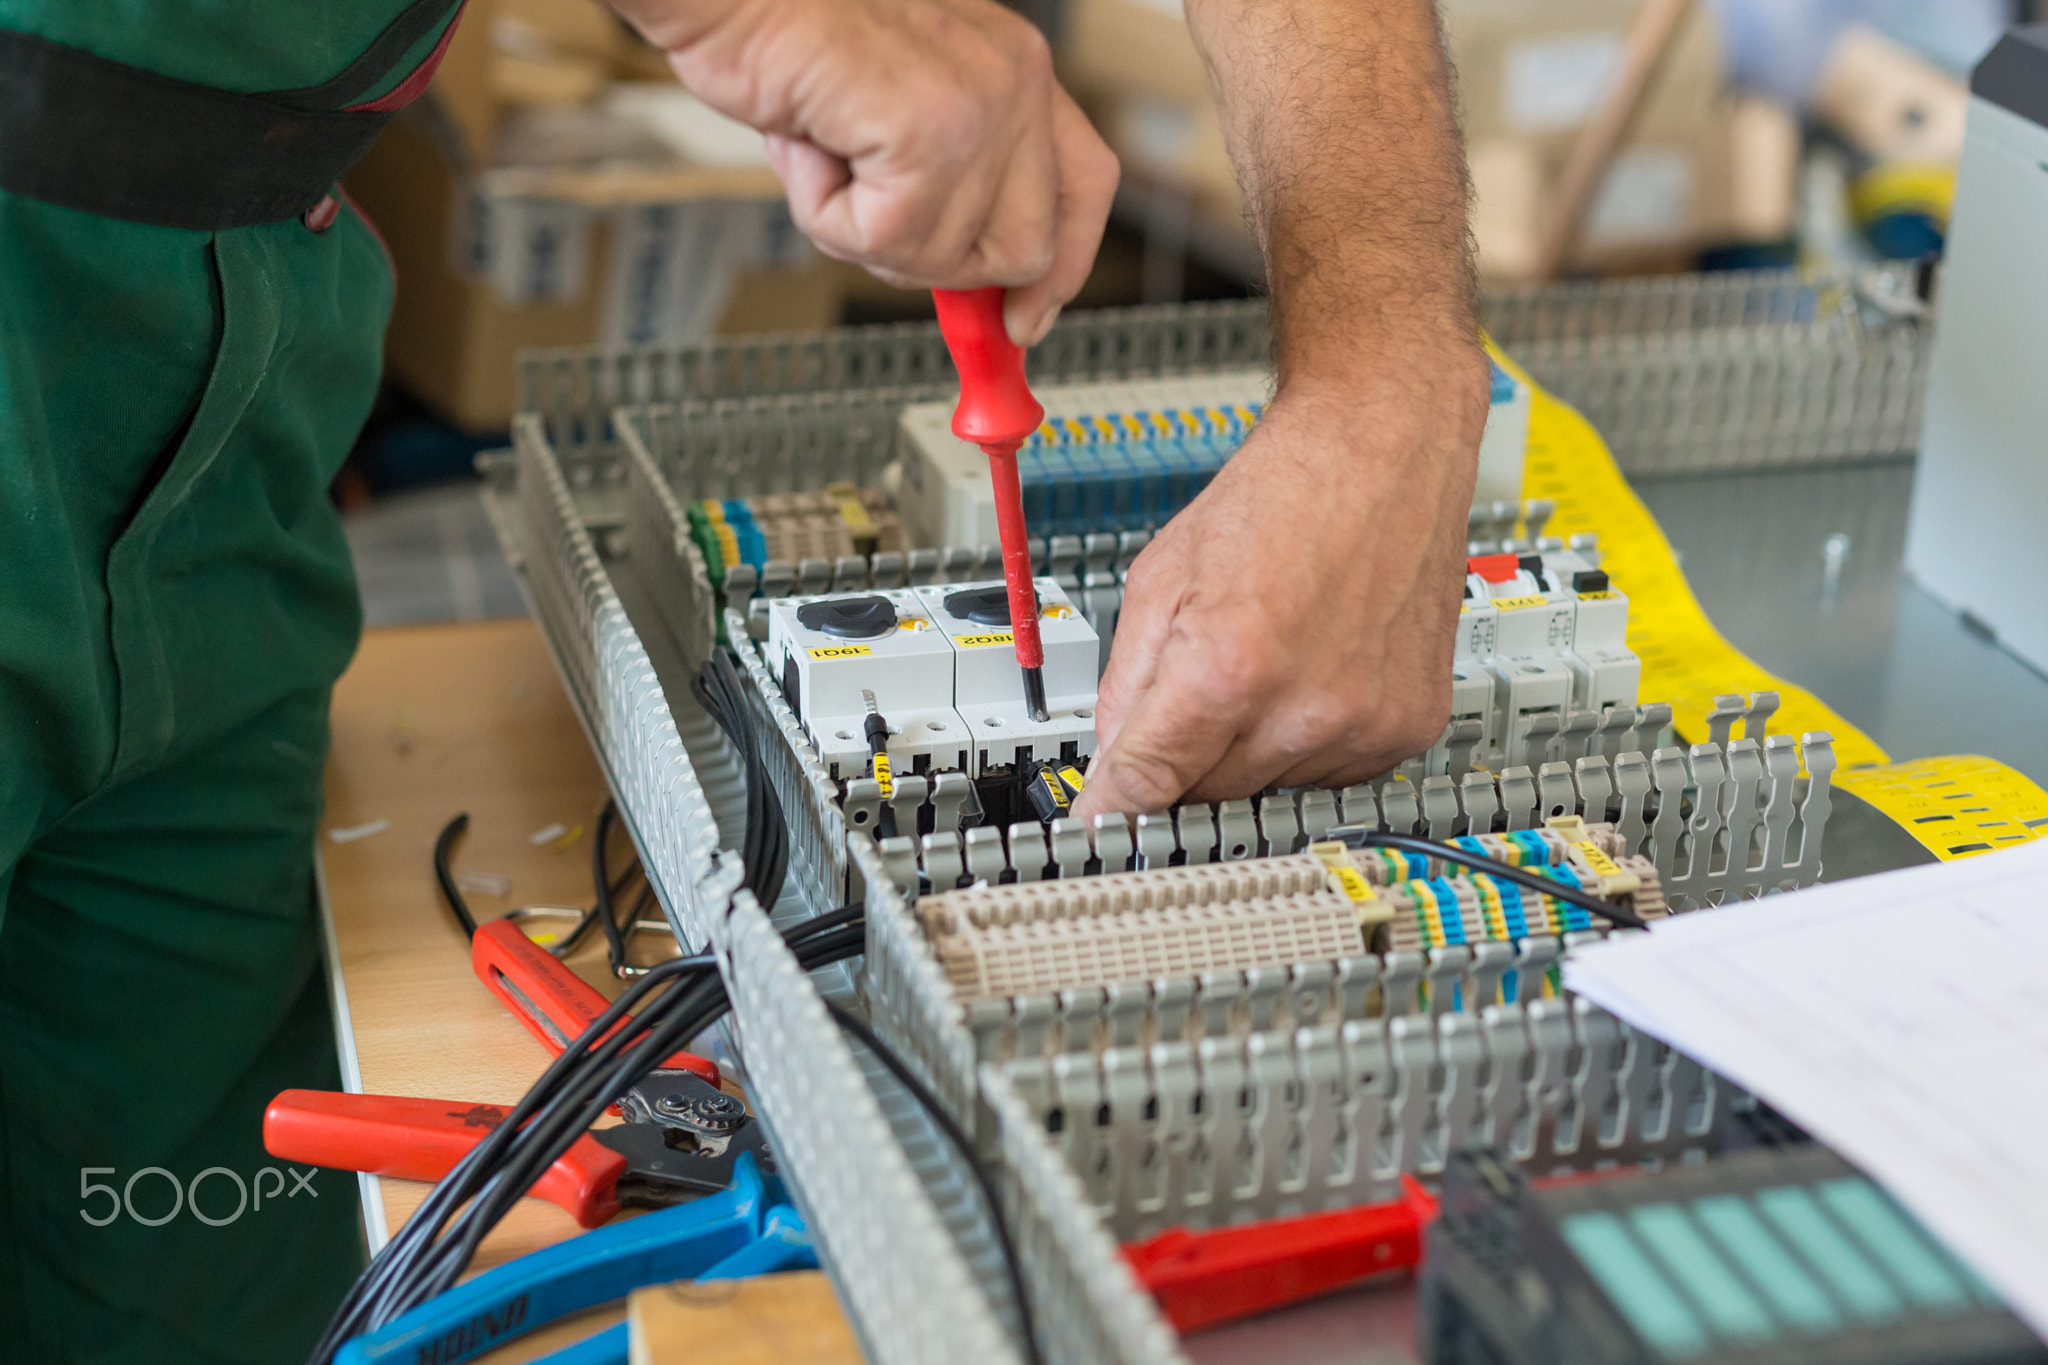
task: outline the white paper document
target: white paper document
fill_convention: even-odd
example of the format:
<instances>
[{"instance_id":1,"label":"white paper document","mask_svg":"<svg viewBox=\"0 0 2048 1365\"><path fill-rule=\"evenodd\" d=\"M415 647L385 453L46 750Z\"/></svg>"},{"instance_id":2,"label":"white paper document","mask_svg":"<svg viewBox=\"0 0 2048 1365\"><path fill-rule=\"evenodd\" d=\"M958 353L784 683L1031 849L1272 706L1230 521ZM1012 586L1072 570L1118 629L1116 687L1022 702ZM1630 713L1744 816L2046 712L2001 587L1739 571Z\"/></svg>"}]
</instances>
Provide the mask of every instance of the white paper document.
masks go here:
<instances>
[{"instance_id":1,"label":"white paper document","mask_svg":"<svg viewBox=\"0 0 2048 1365\"><path fill-rule=\"evenodd\" d=\"M1764 1098L1886 1187L1996 1289L2037 1334L2048 1336L2048 840L1974 858L1869 877L1661 921L1653 931L1582 949L1565 963L1565 985Z\"/></svg>"}]
</instances>

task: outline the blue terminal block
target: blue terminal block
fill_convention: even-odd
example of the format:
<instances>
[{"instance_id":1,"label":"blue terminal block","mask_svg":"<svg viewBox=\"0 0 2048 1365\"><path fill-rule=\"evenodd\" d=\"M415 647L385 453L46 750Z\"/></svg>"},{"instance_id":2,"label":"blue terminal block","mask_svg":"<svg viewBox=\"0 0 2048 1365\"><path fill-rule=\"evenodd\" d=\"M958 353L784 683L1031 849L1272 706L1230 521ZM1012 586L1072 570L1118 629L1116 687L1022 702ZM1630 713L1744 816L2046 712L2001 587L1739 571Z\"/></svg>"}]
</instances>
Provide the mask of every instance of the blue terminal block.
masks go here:
<instances>
[{"instance_id":1,"label":"blue terminal block","mask_svg":"<svg viewBox=\"0 0 2048 1365\"><path fill-rule=\"evenodd\" d=\"M1034 536L1083 535L1095 532L1134 530L1162 525L1203 490L1246 439L1264 409L1262 404L1246 404L1049 419L1018 452L1026 520Z\"/></svg>"}]
</instances>

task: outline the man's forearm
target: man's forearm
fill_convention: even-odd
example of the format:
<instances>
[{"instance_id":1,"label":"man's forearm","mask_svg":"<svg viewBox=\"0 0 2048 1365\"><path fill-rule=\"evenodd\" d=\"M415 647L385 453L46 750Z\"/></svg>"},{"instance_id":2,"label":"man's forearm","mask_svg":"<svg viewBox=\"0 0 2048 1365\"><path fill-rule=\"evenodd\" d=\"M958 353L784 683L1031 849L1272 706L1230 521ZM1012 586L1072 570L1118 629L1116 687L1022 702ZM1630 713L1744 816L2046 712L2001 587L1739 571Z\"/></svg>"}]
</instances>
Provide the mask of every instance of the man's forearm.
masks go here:
<instances>
[{"instance_id":1,"label":"man's forearm","mask_svg":"<svg viewBox=\"0 0 2048 1365\"><path fill-rule=\"evenodd\" d=\"M1227 140L1267 264L1282 386L1304 376L1362 380L1411 346L1475 345L1474 280L1467 228L1465 170L1437 16L1430 0L1187 0L1188 23L1211 71Z\"/></svg>"}]
</instances>

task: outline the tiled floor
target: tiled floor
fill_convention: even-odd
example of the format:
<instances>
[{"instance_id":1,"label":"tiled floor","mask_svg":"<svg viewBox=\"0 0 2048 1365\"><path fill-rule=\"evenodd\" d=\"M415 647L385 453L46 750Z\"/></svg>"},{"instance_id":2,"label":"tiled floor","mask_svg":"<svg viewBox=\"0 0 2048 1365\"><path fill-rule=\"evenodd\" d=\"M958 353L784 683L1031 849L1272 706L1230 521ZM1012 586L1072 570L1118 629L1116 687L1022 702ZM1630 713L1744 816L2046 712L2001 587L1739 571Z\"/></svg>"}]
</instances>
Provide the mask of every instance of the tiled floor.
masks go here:
<instances>
[{"instance_id":1,"label":"tiled floor","mask_svg":"<svg viewBox=\"0 0 2048 1365\"><path fill-rule=\"evenodd\" d=\"M512 571L488 523L476 484L464 481L393 495L346 515L344 522L362 593L368 626L383 626L525 615Z\"/></svg>"}]
</instances>

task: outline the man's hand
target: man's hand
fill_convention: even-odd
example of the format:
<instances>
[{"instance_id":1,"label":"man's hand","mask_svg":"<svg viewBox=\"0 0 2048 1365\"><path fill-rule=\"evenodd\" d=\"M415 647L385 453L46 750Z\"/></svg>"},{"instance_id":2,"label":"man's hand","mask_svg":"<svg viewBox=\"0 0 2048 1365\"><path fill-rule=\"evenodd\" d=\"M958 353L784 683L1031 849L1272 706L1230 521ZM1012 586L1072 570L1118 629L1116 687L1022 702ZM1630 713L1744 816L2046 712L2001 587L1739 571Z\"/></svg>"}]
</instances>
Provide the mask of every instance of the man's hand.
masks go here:
<instances>
[{"instance_id":1,"label":"man's hand","mask_svg":"<svg viewBox=\"0 0 2048 1365\"><path fill-rule=\"evenodd\" d=\"M1007 330L1019 344L1036 344L1089 273L1119 176L1116 159L1055 79L1045 38L1030 23L990 0L611 0L669 59L684 84L707 104L766 133L771 163L785 184L794 221L828 255L864 266L886 282L905 288L1011 287L1006 307Z\"/></svg>"},{"instance_id":2,"label":"man's hand","mask_svg":"<svg viewBox=\"0 0 2048 1365\"><path fill-rule=\"evenodd\" d=\"M1207 491L1165 527L1132 567L1111 661L1098 700L1099 754L1076 813L1159 811L1181 796L1214 801L1280 785L1343 786L1378 774L1435 743L1448 720L1453 642L1464 573L1467 511L1487 399L1483 358L1475 342L1440 356L1419 391L1313 391L1301 385L1285 390Z\"/></svg>"},{"instance_id":3,"label":"man's hand","mask_svg":"<svg viewBox=\"0 0 2048 1365\"><path fill-rule=\"evenodd\" d=\"M1187 0L1189 23L1219 92L1224 129L1267 264L1279 389L1259 426L1206 492L1170 523L1134 565L1098 707L1099 754L1076 813L1158 810L1185 794L1206 800L1242 796L1272 785L1340 785L1366 779L1425 749L1440 736L1447 714L1466 525L1488 399L1487 369L1478 341L1466 223L1463 167L1433 0Z\"/></svg>"}]
</instances>

